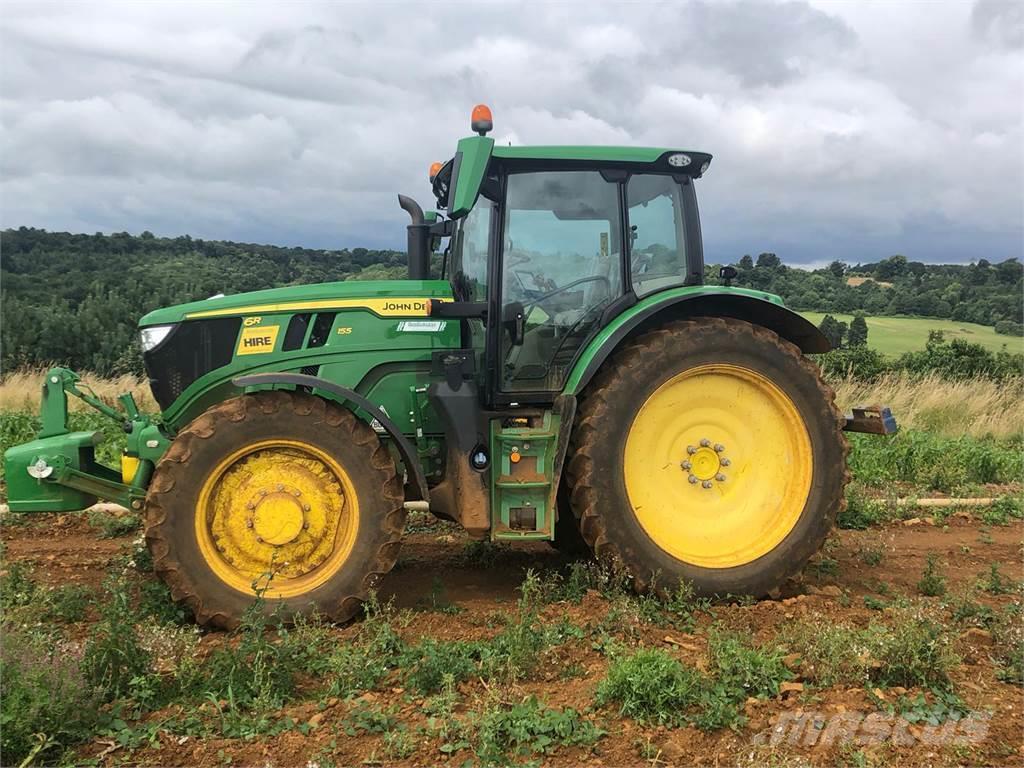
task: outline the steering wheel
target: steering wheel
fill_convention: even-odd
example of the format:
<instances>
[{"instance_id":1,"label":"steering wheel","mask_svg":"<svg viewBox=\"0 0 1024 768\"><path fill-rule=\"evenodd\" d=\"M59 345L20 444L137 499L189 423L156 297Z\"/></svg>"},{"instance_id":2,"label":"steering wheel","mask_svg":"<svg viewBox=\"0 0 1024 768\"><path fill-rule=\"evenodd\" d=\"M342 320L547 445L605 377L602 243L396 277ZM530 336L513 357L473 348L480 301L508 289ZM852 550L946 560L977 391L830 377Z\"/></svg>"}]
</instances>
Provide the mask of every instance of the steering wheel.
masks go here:
<instances>
[{"instance_id":1,"label":"steering wheel","mask_svg":"<svg viewBox=\"0 0 1024 768\"><path fill-rule=\"evenodd\" d=\"M577 279L544 294L523 305L524 311L529 309L536 305L570 289L579 285L590 282L602 281L605 285L610 296L611 292L611 286L610 281L606 276L600 275L594 275Z\"/></svg>"}]
</instances>

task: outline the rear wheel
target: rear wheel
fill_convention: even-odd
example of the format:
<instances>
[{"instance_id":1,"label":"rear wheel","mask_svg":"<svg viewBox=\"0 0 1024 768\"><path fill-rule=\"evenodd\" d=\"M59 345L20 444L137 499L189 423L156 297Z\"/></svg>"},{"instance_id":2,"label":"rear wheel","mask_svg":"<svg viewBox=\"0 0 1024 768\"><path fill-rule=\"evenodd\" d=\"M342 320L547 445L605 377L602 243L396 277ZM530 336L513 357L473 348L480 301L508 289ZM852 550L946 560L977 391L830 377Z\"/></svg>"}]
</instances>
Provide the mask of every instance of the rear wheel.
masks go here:
<instances>
[{"instance_id":1,"label":"rear wheel","mask_svg":"<svg viewBox=\"0 0 1024 768\"><path fill-rule=\"evenodd\" d=\"M394 462L373 431L348 410L310 395L278 391L243 396L213 407L181 431L155 471L147 498L146 534L157 572L171 588L173 598L188 603L200 624L234 627L261 590L267 612L281 610L287 620L296 614L317 612L339 622L352 617L382 574L391 569L397 557L405 514Z\"/></svg>"},{"instance_id":2,"label":"rear wheel","mask_svg":"<svg viewBox=\"0 0 1024 768\"><path fill-rule=\"evenodd\" d=\"M700 594L765 594L801 567L822 544L844 502L846 444L831 390L822 382L815 366L793 345L768 330L734 319L703 318L672 322L627 344L610 359L580 402L569 464L571 502L584 538L598 556L611 556L627 568L638 588L671 588L680 578L692 582Z\"/></svg>"}]
</instances>

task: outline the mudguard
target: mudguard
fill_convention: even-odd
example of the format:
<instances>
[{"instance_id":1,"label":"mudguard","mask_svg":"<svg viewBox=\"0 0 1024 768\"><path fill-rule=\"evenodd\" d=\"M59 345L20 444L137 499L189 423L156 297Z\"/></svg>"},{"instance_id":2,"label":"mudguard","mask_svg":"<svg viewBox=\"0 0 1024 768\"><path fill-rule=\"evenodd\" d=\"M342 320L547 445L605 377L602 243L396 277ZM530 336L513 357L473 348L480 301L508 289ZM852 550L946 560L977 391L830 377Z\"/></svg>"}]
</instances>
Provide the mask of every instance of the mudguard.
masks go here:
<instances>
[{"instance_id":1,"label":"mudguard","mask_svg":"<svg viewBox=\"0 0 1024 768\"><path fill-rule=\"evenodd\" d=\"M831 348L828 340L814 324L784 306L780 297L760 291L722 286L692 286L666 290L646 297L619 312L587 346L576 362L566 385L565 393L575 395L585 387L604 361L627 337L666 320L701 316L730 317L747 321L769 329L796 345L805 353L824 353Z\"/></svg>"}]
</instances>

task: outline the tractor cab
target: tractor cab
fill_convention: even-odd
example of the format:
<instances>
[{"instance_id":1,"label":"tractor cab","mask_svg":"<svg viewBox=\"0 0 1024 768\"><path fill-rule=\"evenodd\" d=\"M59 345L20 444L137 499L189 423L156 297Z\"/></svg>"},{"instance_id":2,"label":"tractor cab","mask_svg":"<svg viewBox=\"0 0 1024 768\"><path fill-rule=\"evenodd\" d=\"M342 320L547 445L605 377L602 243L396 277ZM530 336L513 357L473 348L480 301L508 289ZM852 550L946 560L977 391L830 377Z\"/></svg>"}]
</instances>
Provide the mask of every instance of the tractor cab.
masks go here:
<instances>
[{"instance_id":1,"label":"tractor cab","mask_svg":"<svg viewBox=\"0 0 1024 768\"><path fill-rule=\"evenodd\" d=\"M483 391L488 405L507 406L516 403L549 403L560 393L581 351L610 320L642 298L666 289L702 285L704 265L694 181L707 171L712 156L690 151L620 147L500 147L486 136L489 111L479 106L474 121L481 135L461 140L455 158L431 168L434 194L450 218L434 228L451 235L443 260L443 276L452 284L455 306L438 305L438 314L465 318L482 376Z\"/></svg>"}]
</instances>

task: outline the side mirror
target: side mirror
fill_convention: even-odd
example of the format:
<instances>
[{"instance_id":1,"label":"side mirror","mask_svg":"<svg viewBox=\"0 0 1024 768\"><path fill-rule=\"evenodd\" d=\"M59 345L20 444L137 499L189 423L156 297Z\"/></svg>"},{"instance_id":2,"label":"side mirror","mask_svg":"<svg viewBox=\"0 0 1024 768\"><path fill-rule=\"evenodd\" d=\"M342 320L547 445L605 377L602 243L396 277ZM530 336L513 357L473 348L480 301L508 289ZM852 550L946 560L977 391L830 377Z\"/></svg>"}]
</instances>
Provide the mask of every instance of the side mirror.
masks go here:
<instances>
[{"instance_id":1,"label":"side mirror","mask_svg":"<svg viewBox=\"0 0 1024 768\"><path fill-rule=\"evenodd\" d=\"M502 313L502 328L509 332L511 346L517 346L522 344L525 334L525 308L521 302L510 302L504 306Z\"/></svg>"}]
</instances>

